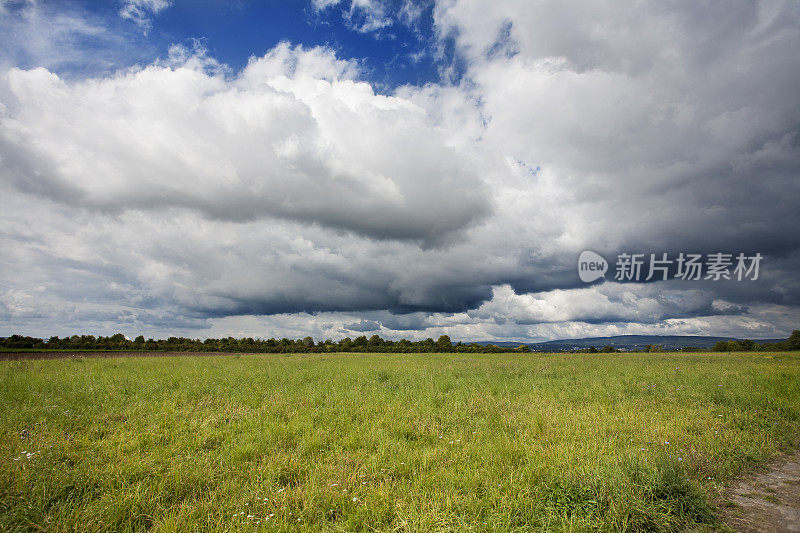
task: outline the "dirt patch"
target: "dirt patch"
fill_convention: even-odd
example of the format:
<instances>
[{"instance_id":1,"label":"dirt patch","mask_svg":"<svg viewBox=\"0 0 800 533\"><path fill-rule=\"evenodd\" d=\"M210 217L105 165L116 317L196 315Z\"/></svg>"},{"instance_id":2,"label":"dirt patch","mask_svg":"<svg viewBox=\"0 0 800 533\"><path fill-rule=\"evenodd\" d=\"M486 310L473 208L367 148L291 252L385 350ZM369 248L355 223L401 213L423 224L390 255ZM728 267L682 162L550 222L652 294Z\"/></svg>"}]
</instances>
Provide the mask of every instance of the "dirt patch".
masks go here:
<instances>
[{"instance_id":1,"label":"dirt patch","mask_svg":"<svg viewBox=\"0 0 800 533\"><path fill-rule=\"evenodd\" d=\"M166 351L162 352L150 351L99 351L95 352L85 351L67 351L63 352L4 352L0 353L0 360L31 360L54 359L77 358L109 358L132 357L165 357L188 356L198 357L248 355L243 353L219 352L176 352Z\"/></svg>"},{"instance_id":2,"label":"dirt patch","mask_svg":"<svg viewBox=\"0 0 800 533\"><path fill-rule=\"evenodd\" d=\"M742 532L800 532L800 450L793 454L780 458L774 462L765 470L754 473L735 482L723 492L721 505L721 518L723 523L735 531Z\"/></svg>"}]
</instances>

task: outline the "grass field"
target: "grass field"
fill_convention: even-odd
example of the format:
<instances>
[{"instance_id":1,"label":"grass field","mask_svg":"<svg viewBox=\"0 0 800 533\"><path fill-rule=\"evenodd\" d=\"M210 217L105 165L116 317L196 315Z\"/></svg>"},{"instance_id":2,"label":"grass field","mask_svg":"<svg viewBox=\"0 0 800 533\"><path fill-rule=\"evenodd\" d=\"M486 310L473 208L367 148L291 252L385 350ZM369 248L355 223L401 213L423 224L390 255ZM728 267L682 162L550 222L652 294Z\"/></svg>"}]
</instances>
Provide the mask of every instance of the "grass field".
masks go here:
<instances>
[{"instance_id":1,"label":"grass field","mask_svg":"<svg viewBox=\"0 0 800 533\"><path fill-rule=\"evenodd\" d=\"M672 530L715 523L714 498L724 481L794 446L800 434L800 354L746 354L471 355L415 354L254 355L214 357L122 358L0 362L0 531L57 531L358 530L427 531L444 530L505 531L552 530Z\"/></svg>"}]
</instances>

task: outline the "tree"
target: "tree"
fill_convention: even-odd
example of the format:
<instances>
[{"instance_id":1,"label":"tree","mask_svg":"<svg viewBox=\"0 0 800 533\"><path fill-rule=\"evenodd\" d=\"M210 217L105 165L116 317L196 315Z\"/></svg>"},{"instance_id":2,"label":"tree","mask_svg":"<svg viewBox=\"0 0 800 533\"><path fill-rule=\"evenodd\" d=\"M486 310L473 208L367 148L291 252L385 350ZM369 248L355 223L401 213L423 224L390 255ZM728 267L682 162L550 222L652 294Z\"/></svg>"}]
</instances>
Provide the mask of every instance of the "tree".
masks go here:
<instances>
[{"instance_id":1,"label":"tree","mask_svg":"<svg viewBox=\"0 0 800 533\"><path fill-rule=\"evenodd\" d=\"M346 352L351 351L352 351L352 347L353 343L352 344L352 339L348 337L345 337L338 342L338 351Z\"/></svg>"},{"instance_id":2,"label":"tree","mask_svg":"<svg viewBox=\"0 0 800 533\"><path fill-rule=\"evenodd\" d=\"M368 342L368 347L373 350L377 350L384 346L384 341L379 335L375 334L375 335L371 336Z\"/></svg>"},{"instance_id":3,"label":"tree","mask_svg":"<svg viewBox=\"0 0 800 533\"><path fill-rule=\"evenodd\" d=\"M791 334L787 340L789 350L800 350L800 330L794 330Z\"/></svg>"},{"instance_id":4,"label":"tree","mask_svg":"<svg viewBox=\"0 0 800 533\"><path fill-rule=\"evenodd\" d=\"M438 350L443 351L448 351L452 350L452 343L450 337L447 335L442 335L436 342L436 346Z\"/></svg>"}]
</instances>

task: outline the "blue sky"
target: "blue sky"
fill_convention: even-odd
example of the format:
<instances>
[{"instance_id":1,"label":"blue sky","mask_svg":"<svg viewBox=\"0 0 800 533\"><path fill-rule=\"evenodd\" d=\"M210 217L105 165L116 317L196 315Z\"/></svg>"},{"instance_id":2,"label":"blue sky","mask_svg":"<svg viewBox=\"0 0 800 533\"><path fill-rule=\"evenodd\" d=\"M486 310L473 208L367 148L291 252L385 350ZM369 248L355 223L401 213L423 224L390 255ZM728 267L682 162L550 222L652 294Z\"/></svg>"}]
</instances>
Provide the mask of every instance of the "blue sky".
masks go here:
<instances>
[{"instance_id":1,"label":"blue sky","mask_svg":"<svg viewBox=\"0 0 800 533\"><path fill-rule=\"evenodd\" d=\"M244 67L251 56L261 56L280 42L285 41L310 47L321 46L332 48L339 57L357 59L362 68L362 76L382 91L389 91L399 85L408 84L420 85L441 80L439 67L452 63L453 44L435 40L433 22L433 2L414 2L413 18L398 15L403 9L404 1L389 2L381 12L382 27L371 29L368 25L370 14L359 8L354 8L349 0L324 7L317 7L312 2L299 0L259 2L251 1L203 1L177 0L154 12L142 1L142 20L120 17L125 2L98 2L69 0L64 2L44 2L41 8L55 12L82 13L87 19L114 29L120 40L111 44L90 36L72 42L90 53L109 54L113 61L113 68L125 67L134 62L146 63L163 56L172 44L182 43L188 46L196 39L208 50L208 54L237 71ZM67 64L56 70L63 75L81 74L84 64ZM11 11L25 10L26 4L13 2L8 5ZM35 60L20 61L23 66L37 66Z\"/></svg>"},{"instance_id":2,"label":"blue sky","mask_svg":"<svg viewBox=\"0 0 800 533\"><path fill-rule=\"evenodd\" d=\"M680 334L762 338L787 336L800 322L800 210L800 107L800 8L795 1L659 2L468 0L310 0L306 2L194 2L186 0L117 0L110 2L0 0L0 266L0 335L123 334L137 336L338 338L377 334L386 338L525 341L627 334ZM587 284L578 277L577 260L588 249L613 262L621 254L762 254L759 280L614 280L611 274Z\"/></svg>"},{"instance_id":3,"label":"blue sky","mask_svg":"<svg viewBox=\"0 0 800 533\"><path fill-rule=\"evenodd\" d=\"M432 3L426 6L422 2L419 17L410 25L397 21L378 31L359 32L353 29L353 24L359 24L358 16L352 21L345 15L351 9L347 2L318 11L306 1L270 2L207 2L176 1L173 6L155 20L150 34L155 41L163 45L201 37L210 54L237 70L243 67L251 55L262 55L281 41L287 40L293 43L308 46L325 46L333 48L341 58L358 58L363 64L365 77L379 86L392 87L403 84L421 84L438 80L437 62L447 59L434 57L432 29ZM393 11L401 6L397 1Z\"/></svg>"}]
</instances>

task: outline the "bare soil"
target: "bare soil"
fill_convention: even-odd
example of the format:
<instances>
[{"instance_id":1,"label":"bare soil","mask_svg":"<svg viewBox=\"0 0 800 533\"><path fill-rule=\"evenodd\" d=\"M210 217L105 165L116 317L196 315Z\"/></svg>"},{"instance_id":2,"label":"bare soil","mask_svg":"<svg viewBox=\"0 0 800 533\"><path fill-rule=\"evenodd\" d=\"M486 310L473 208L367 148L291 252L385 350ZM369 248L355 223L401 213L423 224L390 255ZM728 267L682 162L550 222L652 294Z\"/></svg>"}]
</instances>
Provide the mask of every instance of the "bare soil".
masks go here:
<instances>
[{"instance_id":1,"label":"bare soil","mask_svg":"<svg viewBox=\"0 0 800 533\"><path fill-rule=\"evenodd\" d=\"M793 454L781 457L764 469L741 478L733 483L723 492L721 506L721 519L726 526L737 532L800 532L800 451L795 451Z\"/></svg>"}]
</instances>

